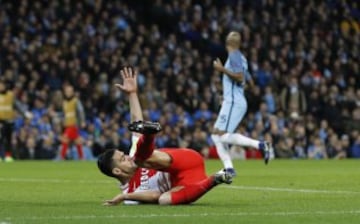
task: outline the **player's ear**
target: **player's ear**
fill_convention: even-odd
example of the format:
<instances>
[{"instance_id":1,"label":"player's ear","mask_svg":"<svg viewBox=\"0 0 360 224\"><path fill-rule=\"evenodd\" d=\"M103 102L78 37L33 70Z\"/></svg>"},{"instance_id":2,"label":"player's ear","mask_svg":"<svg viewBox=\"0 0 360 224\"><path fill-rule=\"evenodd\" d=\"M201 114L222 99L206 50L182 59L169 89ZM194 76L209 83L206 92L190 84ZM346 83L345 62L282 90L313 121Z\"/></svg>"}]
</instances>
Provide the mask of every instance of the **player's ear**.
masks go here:
<instances>
[{"instance_id":1,"label":"player's ear","mask_svg":"<svg viewBox=\"0 0 360 224\"><path fill-rule=\"evenodd\" d=\"M112 169L112 173L117 176L119 176L123 174L123 171L122 173L121 169L115 167L115 168Z\"/></svg>"}]
</instances>

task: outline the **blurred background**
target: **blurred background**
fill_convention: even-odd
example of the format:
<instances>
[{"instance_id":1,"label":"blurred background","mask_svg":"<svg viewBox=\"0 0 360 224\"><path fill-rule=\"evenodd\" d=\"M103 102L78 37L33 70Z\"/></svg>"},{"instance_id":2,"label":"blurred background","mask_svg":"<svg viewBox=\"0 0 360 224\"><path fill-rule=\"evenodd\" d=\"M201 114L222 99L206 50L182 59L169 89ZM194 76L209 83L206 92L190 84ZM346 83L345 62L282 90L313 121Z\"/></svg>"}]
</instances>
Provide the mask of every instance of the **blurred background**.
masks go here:
<instances>
[{"instance_id":1,"label":"blurred background","mask_svg":"<svg viewBox=\"0 0 360 224\"><path fill-rule=\"evenodd\" d=\"M62 159L60 155L62 136L64 127L63 90L66 85L74 86L76 96L83 106L85 124L78 126L85 159L92 159L108 148L128 149L131 143L130 134L126 128L130 118L127 97L113 85L121 82L120 69L127 65L139 68L139 95L146 120L159 121L165 130L158 135L156 141L157 147L189 147L201 152L205 158L217 158L210 135L222 98L221 75L213 70L212 61L218 56L224 61L227 56L224 45L225 35L232 30L238 31L242 34L241 50L248 60L250 71L256 86L246 89L248 112L238 129L241 133L256 139L267 139L273 142L277 158L360 158L360 70L359 66L360 26L359 2L342 0L315 1L231 0L216 1L206 0L151 0L147 1L135 0L113 1L89 0L83 1L55 0L41 1L35 0L11 1L0 0L0 80L6 89L14 94L14 118L0 117L0 128L4 129L8 124L12 125L10 142L5 142L6 131L2 131L0 149L3 158L9 150L14 159ZM232 147L233 157L245 159L261 157L257 151ZM65 159L78 159L74 144L70 144Z\"/></svg>"}]
</instances>

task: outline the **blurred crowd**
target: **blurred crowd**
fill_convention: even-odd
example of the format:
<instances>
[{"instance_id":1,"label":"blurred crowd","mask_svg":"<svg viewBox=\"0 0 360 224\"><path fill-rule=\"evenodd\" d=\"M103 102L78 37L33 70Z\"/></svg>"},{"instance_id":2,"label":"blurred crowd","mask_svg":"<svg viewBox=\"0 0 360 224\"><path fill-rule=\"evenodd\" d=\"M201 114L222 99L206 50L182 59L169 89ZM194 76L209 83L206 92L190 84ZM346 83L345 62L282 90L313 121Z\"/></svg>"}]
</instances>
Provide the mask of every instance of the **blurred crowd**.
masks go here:
<instances>
[{"instance_id":1,"label":"blurred crowd","mask_svg":"<svg viewBox=\"0 0 360 224\"><path fill-rule=\"evenodd\" d=\"M248 112L238 131L253 138L273 141L277 158L360 158L360 70L359 66L360 26L360 10L358 1L335 0L321 1L229 0L219 1L203 0L159 0L147 1L135 0L119 1L91 0L81 1L59 0L42 1L36 0L10 1L0 0L0 75L14 91L23 108L32 112L33 118L28 120L20 115L16 117L12 144L14 156L21 159L49 159L57 157L62 131L62 87L66 84L73 85L84 106L87 124L81 131L84 147L89 159L96 156L107 148L121 147L128 148L130 144L130 134L126 129L130 117L127 97L113 85L122 82L118 71L124 66L133 66L139 69L139 95L146 120L159 121L165 129L156 139L157 147L191 147L209 157L212 144L209 134L216 118L221 100L221 75L213 70L212 62L218 56L223 62L227 57L223 40L230 30L238 30L242 34L241 50L248 60L250 71L257 86L246 89Z\"/></svg>"}]
</instances>

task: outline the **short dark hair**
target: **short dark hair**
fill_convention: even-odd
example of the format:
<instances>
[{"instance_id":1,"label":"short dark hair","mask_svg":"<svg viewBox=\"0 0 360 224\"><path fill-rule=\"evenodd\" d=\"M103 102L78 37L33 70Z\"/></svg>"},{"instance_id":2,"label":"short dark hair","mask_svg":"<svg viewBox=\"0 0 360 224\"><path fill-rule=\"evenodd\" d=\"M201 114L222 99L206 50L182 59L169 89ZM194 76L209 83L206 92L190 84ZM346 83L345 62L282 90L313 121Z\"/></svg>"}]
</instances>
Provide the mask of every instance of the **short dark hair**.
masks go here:
<instances>
[{"instance_id":1,"label":"short dark hair","mask_svg":"<svg viewBox=\"0 0 360 224\"><path fill-rule=\"evenodd\" d=\"M113 155L114 155L116 149L110 149L99 155L97 163L98 167L102 173L110 177L116 177L113 173L112 171L114 167L113 159Z\"/></svg>"}]
</instances>

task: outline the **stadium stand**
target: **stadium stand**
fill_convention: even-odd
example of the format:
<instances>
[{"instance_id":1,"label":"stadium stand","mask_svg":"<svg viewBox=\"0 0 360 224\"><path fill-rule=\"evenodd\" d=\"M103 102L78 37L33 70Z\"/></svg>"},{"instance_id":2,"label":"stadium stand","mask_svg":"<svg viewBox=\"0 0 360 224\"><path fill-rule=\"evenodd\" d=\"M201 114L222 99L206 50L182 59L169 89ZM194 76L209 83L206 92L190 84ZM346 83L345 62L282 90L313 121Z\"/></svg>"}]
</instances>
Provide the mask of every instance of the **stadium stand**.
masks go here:
<instances>
[{"instance_id":1,"label":"stadium stand","mask_svg":"<svg viewBox=\"0 0 360 224\"><path fill-rule=\"evenodd\" d=\"M130 134L125 130L129 120L128 106L122 93L115 88L114 84L120 82L119 69L124 66L136 66L140 72L139 79L140 95L146 119L160 122L165 128L156 141L157 147L184 146L192 147L207 156L213 154L209 136L221 99L221 76L212 70L212 60L217 57L225 60L224 37L231 30L238 30L242 35L242 52L246 55L256 87L247 89L248 114L238 130L257 139L266 139L274 142L277 158L329 158L360 157L360 70L359 66L360 26L359 2L342 0L324 1L281 1L265 0L239 1L233 0L215 1L167 0L143 1L138 0L116 1L93 0L79 1L61 0L39 1L0 1L0 76L15 93L24 110L32 110L33 118L28 120L20 115L16 117L12 145L13 156L19 159L54 159L58 153L62 128L61 115L62 87L68 83L75 87L85 109L87 125L81 132L88 158L96 156L107 148L130 147Z\"/></svg>"}]
</instances>

